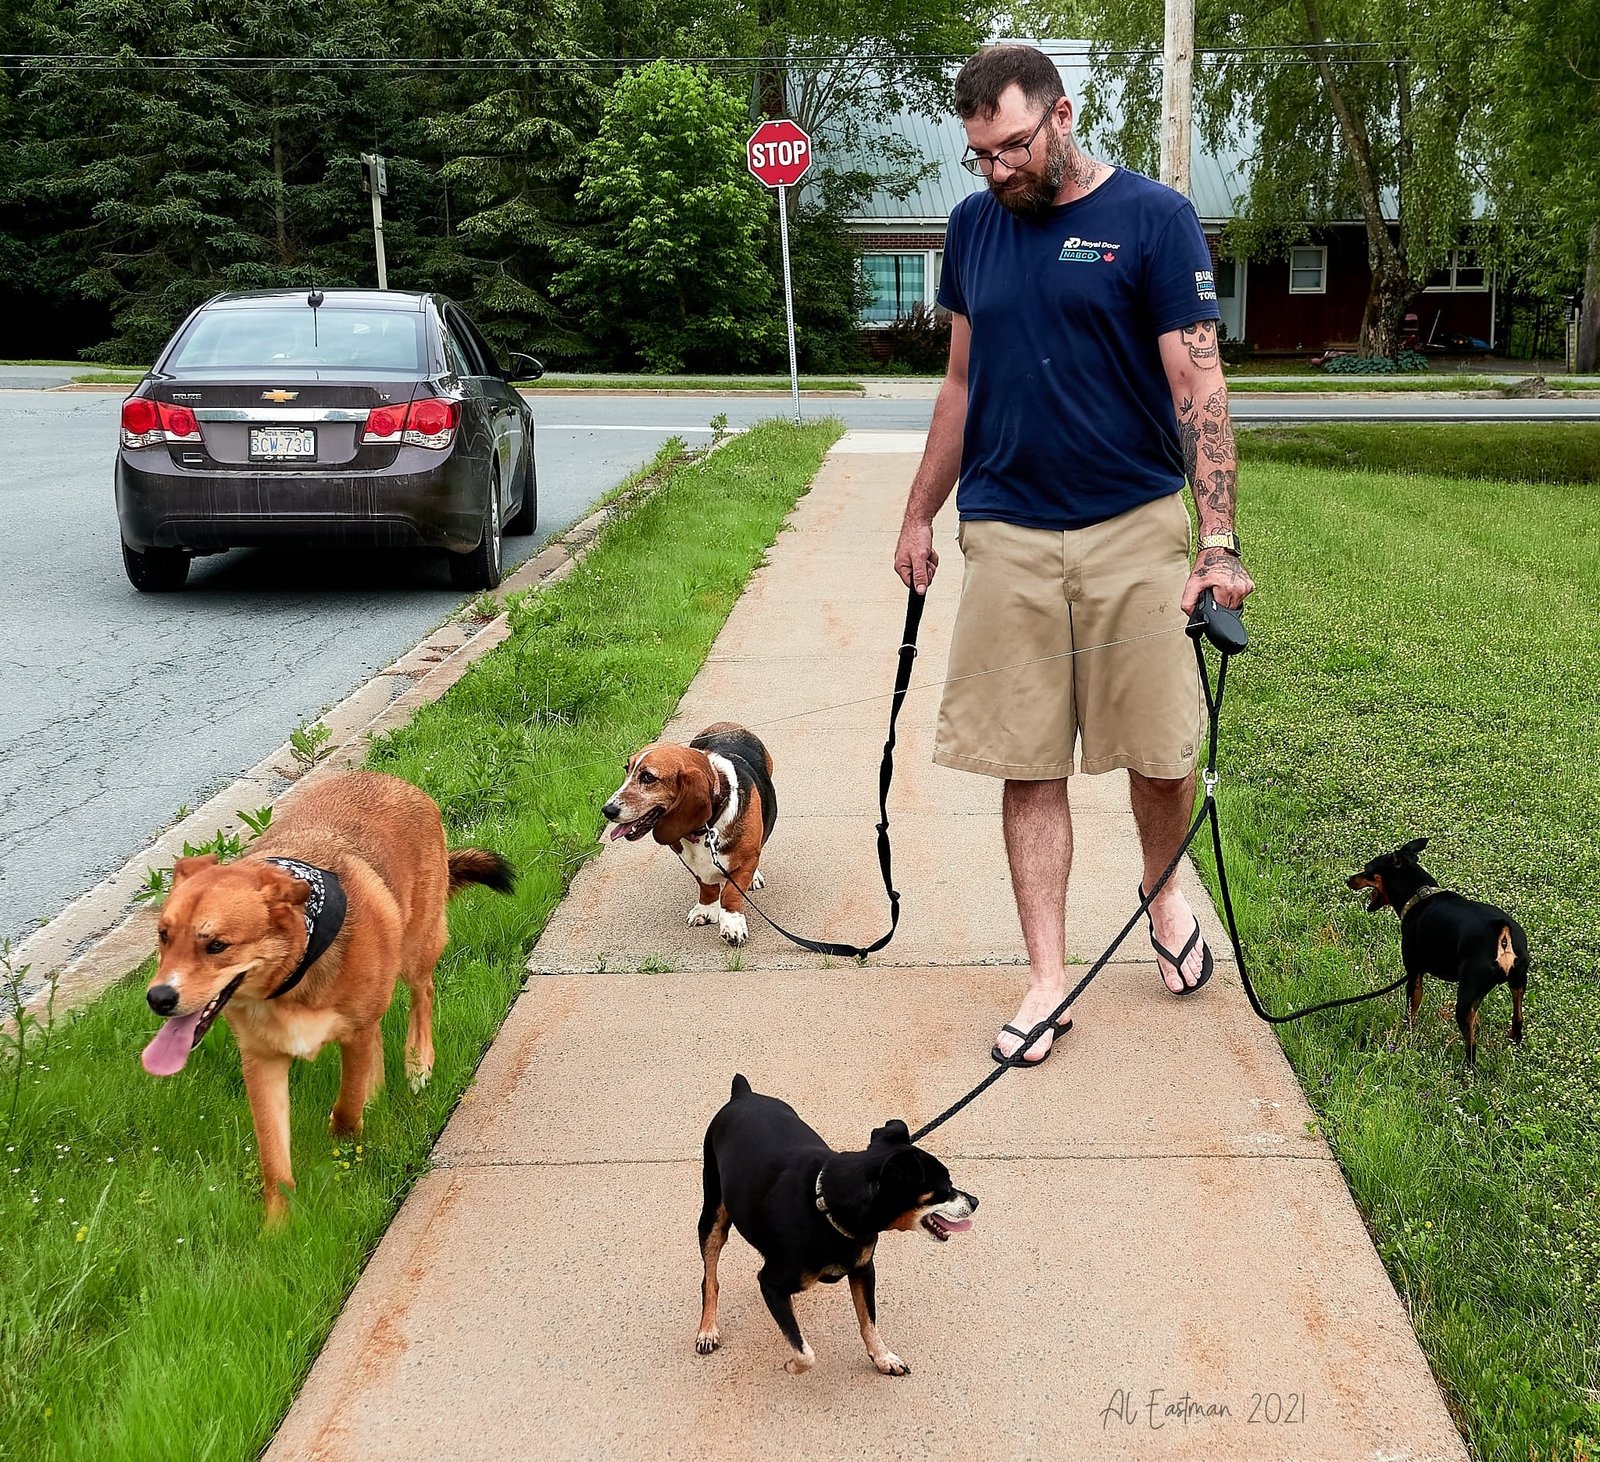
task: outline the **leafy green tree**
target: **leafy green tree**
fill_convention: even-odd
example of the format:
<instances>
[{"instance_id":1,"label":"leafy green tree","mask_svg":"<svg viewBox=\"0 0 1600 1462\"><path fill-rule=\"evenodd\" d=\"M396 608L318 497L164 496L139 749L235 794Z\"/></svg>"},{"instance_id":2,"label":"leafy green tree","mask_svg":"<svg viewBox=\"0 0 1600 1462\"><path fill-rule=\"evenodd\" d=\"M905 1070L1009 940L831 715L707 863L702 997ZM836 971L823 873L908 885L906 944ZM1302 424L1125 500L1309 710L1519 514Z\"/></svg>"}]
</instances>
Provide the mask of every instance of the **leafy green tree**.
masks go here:
<instances>
[{"instance_id":1,"label":"leafy green tree","mask_svg":"<svg viewBox=\"0 0 1600 1462\"><path fill-rule=\"evenodd\" d=\"M556 282L556 290L574 305L593 339L614 342L652 371L746 368L773 358L783 330L773 304L773 279L761 257L769 206L763 189L746 171L744 159L746 104L702 69L657 61L625 77L614 86L597 133L586 150L584 179L576 194L581 228L556 249L567 266Z\"/></svg>"},{"instance_id":2,"label":"leafy green tree","mask_svg":"<svg viewBox=\"0 0 1600 1462\"><path fill-rule=\"evenodd\" d=\"M1227 241L1237 256L1274 250L1305 236L1308 227L1355 215L1365 223L1372 278L1361 329L1363 354L1395 356L1407 307L1472 221L1473 180L1461 140L1475 113L1474 70L1491 41L1462 9L1423 5L1417 0L1198 0L1198 46L1240 50L1207 57L1195 71L1196 126L1213 147L1249 126L1244 140L1254 158L1243 214ZM1110 139L1129 165L1155 173L1160 111L1161 0L1080 0L1073 8L1097 44L1097 77L1088 98L1092 108L1120 89L1124 121ZM1398 201L1398 228L1393 231L1383 216L1389 199Z\"/></svg>"},{"instance_id":3,"label":"leafy green tree","mask_svg":"<svg viewBox=\"0 0 1600 1462\"><path fill-rule=\"evenodd\" d=\"M1497 215L1497 254L1505 264L1548 295L1563 296L1581 279L1584 299L1578 357L1580 371L1600 369L1600 0L1528 0L1501 8L1495 18L1496 43L1486 56L1480 91L1486 102L1480 128L1485 172Z\"/></svg>"}]
</instances>

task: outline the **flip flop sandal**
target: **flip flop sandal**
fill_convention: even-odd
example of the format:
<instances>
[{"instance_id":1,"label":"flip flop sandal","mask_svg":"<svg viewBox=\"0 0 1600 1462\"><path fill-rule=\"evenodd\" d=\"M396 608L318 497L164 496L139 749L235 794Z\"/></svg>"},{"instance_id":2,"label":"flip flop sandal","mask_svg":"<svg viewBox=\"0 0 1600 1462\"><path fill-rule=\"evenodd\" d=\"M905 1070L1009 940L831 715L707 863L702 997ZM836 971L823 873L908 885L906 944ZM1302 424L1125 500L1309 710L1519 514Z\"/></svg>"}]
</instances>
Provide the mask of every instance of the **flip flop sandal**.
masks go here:
<instances>
[{"instance_id":1,"label":"flip flop sandal","mask_svg":"<svg viewBox=\"0 0 1600 1462\"><path fill-rule=\"evenodd\" d=\"M1054 1051L1057 1039L1073 1029L1073 1022L1070 1018L1063 1023L1057 1023L1053 1028L1052 1043L1043 1056L1036 1059L1017 1059L1016 1055L1008 1056L1002 1053L997 1043L992 1047L991 1054L993 1060L1002 1065L1018 1065L1031 1068L1043 1065ZM1009 1032L1025 1042L1031 1031L1021 1030L1010 1024L1006 1024L1001 1027L1002 1032Z\"/></svg>"},{"instance_id":2,"label":"flip flop sandal","mask_svg":"<svg viewBox=\"0 0 1600 1462\"><path fill-rule=\"evenodd\" d=\"M1174 990L1162 980L1163 987L1174 996L1185 996L1194 994L1208 982L1214 970L1214 961L1212 953L1202 938L1200 923L1197 917L1191 934L1180 952L1175 954L1157 941L1153 923L1147 911L1146 916L1151 946L1158 957L1167 961L1182 980L1183 965L1198 940L1202 953L1202 967L1200 977L1193 986L1186 985L1182 991ZM1139 900L1143 903L1145 895L1141 883L1138 889Z\"/></svg>"}]
</instances>

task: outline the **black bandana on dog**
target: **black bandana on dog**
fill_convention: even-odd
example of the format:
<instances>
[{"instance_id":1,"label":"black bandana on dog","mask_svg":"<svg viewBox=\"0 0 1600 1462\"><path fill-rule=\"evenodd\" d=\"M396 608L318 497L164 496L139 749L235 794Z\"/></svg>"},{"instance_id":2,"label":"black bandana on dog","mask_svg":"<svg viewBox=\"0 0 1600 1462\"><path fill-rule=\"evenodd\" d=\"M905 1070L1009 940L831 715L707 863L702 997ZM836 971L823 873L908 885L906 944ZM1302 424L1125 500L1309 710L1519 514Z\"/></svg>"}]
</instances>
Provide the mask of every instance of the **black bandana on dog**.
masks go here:
<instances>
[{"instance_id":1,"label":"black bandana on dog","mask_svg":"<svg viewBox=\"0 0 1600 1462\"><path fill-rule=\"evenodd\" d=\"M341 930L347 910L347 900L338 877L333 872L288 857L271 857L264 860L308 885L311 892L304 909L308 941L305 953L297 967L284 983L267 998L275 999L293 989L302 979L309 969L328 949Z\"/></svg>"}]
</instances>

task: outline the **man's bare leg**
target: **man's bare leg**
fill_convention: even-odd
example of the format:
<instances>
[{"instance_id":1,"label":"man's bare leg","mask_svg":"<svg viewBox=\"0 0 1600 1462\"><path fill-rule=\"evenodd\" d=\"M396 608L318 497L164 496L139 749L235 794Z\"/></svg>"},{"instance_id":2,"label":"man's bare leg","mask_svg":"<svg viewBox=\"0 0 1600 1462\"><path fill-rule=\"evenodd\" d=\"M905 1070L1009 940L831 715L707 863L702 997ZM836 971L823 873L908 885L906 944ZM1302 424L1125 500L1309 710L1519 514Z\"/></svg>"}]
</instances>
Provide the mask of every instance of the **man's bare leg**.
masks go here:
<instances>
[{"instance_id":1,"label":"man's bare leg","mask_svg":"<svg viewBox=\"0 0 1600 1462\"><path fill-rule=\"evenodd\" d=\"M1143 853L1143 886L1148 890L1165 870L1187 832L1193 812L1196 779L1193 772L1180 779L1154 779L1129 770L1130 799ZM1179 887L1176 872L1151 904L1150 913L1159 943L1175 952L1181 950L1195 928L1195 917ZM1201 944L1197 942L1185 961L1180 975L1167 960L1156 960L1167 988L1179 993L1199 981L1203 959Z\"/></svg>"},{"instance_id":2,"label":"man's bare leg","mask_svg":"<svg viewBox=\"0 0 1600 1462\"><path fill-rule=\"evenodd\" d=\"M1002 818L1012 885L1029 958L1028 989L1011 1024L1025 1032L1047 1017L1065 996L1065 904L1073 843L1067 779L1042 781L1005 781L1002 802ZM1046 1033L1030 1047L1024 1060L1031 1064L1045 1058L1054 1038ZM999 1033L996 1044L1003 1055L1012 1056L1024 1042L1008 1032ZM1070 1010L1058 1017L1058 1025L1070 1018Z\"/></svg>"}]
</instances>

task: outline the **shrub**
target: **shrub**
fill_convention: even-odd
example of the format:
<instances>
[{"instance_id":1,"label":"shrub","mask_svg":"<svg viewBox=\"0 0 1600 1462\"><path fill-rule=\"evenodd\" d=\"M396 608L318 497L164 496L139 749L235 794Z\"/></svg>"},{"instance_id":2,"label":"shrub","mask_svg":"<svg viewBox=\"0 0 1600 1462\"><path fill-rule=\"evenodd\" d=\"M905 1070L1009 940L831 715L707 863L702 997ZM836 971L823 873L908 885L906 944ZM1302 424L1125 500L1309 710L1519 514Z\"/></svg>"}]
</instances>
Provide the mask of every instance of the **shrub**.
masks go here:
<instances>
[{"instance_id":1,"label":"shrub","mask_svg":"<svg viewBox=\"0 0 1600 1462\"><path fill-rule=\"evenodd\" d=\"M908 314L894 321L884 332L889 348L888 362L902 370L919 373L942 373L947 366L950 342L950 318L923 304L913 305Z\"/></svg>"}]
</instances>

